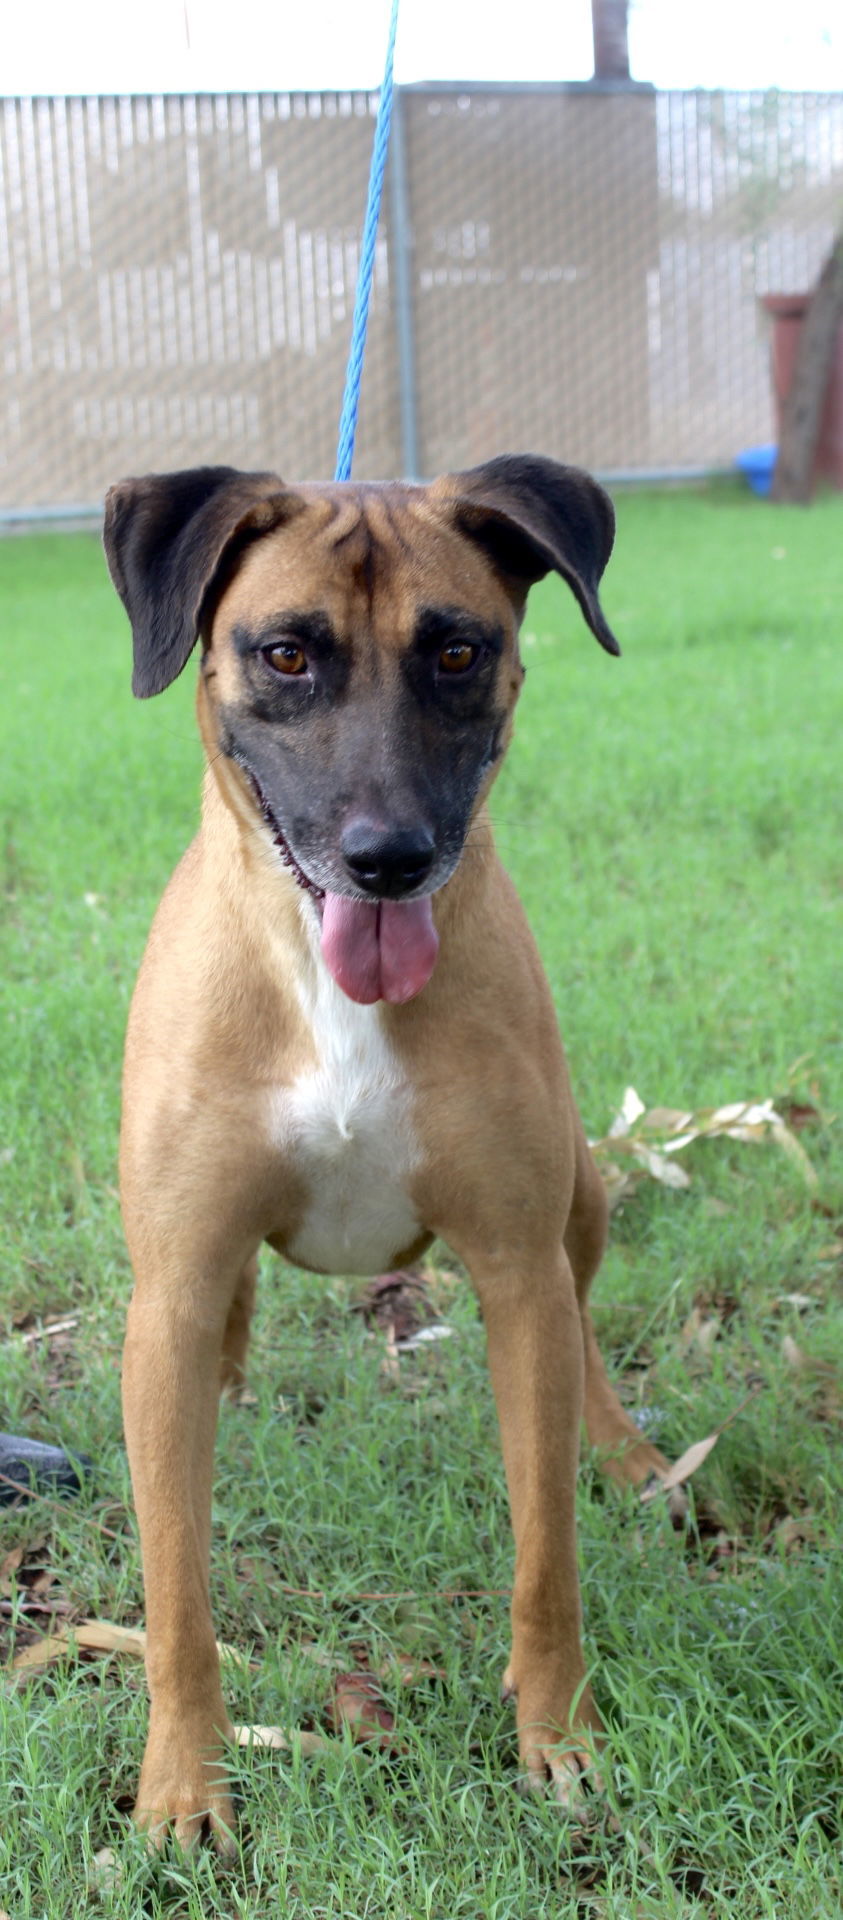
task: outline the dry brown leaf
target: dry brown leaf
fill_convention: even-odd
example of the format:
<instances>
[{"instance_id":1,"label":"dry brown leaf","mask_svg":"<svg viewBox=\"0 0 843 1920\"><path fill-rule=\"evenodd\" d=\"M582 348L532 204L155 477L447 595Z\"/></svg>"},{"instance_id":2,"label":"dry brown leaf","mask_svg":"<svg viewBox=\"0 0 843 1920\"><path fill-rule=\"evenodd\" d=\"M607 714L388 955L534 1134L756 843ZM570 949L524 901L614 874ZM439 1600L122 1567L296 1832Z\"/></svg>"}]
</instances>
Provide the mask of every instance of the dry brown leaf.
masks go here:
<instances>
[{"instance_id":1,"label":"dry brown leaf","mask_svg":"<svg viewBox=\"0 0 843 1920\"><path fill-rule=\"evenodd\" d=\"M0 1583L7 1583L11 1577L22 1565L25 1555L25 1550L21 1545L11 1549L4 1557L0 1565Z\"/></svg>"},{"instance_id":2,"label":"dry brown leaf","mask_svg":"<svg viewBox=\"0 0 843 1920\"><path fill-rule=\"evenodd\" d=\"M62 1628L21 1651L12 1663L15 1670L40 1670L69 1652L88 1651L144 1659L146 1651L146 1634L144 1629L122 1627L104 1620L87 1619ZM217 1643L220 1658L244 1665L248 1664L246 1657L236 1649L223 1643Z\"/></svg>"},{"instance_id":3,"label":"dry brown leaf","mask_svg":"<svg viewBox=\"0 0 843 1920\"><path fill-rule=\"evenodd\" d=\"M792 1370L798 1372L804 1372L810 1365L808 1357L791 1335L787 1334L782 1337L781 1350L786 1364Z\"/></svg>"},{"instance_id":4,"label":"dry brown leaf","mask_svg":"<svg viewBox=\"0 0 843 1920\"><path fill-rule=\"evenodd\" d=\"M105 1894L117 1887L123 1875L123 1865L117 1853L109 1847L103 1847L94 1854L88 1873L88 1883L92 1890L98 1894Z\"/></svg>"},{"instance_id":5,"label":"dry brown leaf","mask_svg":"<svg viewBox=\"0 0 843 1920\"><path fill-rule=\"evenodd\" d=\"M702 1309L697 1305L693 1306L681 1328L679 1336L679 1347L682 1352L687 1351L694 1343L703 1320Z\"/></svg>"},{"instance_id":6,"label":"dry brown leaf","mask_svg":"<svg viewBox=\"0 0 843 1920\"><path fill-rule=\"evenodd\" d=\"M657 1107L646 1110L642 1108L642 1117L646 1117L647 1124L649 1129L664 1136L682 1135L688 1128L693 1128L695 1119L693 1111L683 1111Z\"/></svg>"},{"instance_id":7,"label":"dry brown leaf","mask_svg":"<svg viewBox=\"0 0 843 1920\"><path fill-rule=\"evenodd\" d=\"M609 1129L609 1138L618 1138L627 1134L636 1121L644 1115L646 1109L635 1089L630 1086L626 1088L619 1110Z\"/></svg>"},{"instance_id":8,"label":"dry brown leaf","mask_svg":"<svg viewBox=\"0 0 843 1920\"><path fill-rule=\"evenodd\" d=\"M278 1727L255 1725L238 1725L233 1728L236 1744L245 1747L253 1746L291 1752L297 1748L306 1756L334 1750L334 1743L325 1737L306 1730L293 1729L288 1734Z\"/></svg>"},{"instance_id":9,"label":"dry brown leaf","mask_svg":"<svg viewBox=\"0 0 843 1920\"><path fill-rule=\"evenodd\" d=\"M774 1537L778 1546L786 1553L792 1552L811 1538L813 1533L813 1523L810 1515L799 1518L788 1515L774 1528Z\"/></svg>"},{"instance_id":10,"label":"dry brown leaf","mask_svg":"<svg viewBox=\"0 0 843 1920\"><path fill-rule=\"evenodd\" d=\"M455 1328L444 1322L436 1321L419 1329L416 1333L397 1341L398 1351L404 1353L419 1351L429 1345L436 1344L454 1336Z\"/></svg>"},{"instance_id":11,"label":"dry brown leaf","mask_svg":"<svg viewBox=\"0 0 843 1920\"><path fill-rule=\"evenodd\" d=\"M122 1627L105 1620L87 1619L66 1630L72 1636L81 1649L95 1651L124 1654L131 1657L144 1658L146 1649L146 1635L143 1629Z\"/></svg>"},{"instance_id":12,"label":"dry brown leaf","mask_svg":"<svg viewBox=\"0 0 843 1920\"><path fill-rule=\"evenodd\" d=\"M60 1630L58 1633L44 1637L34 1644L23 1649L15 1656L12 1665L13 1671L38 1671L48 1666L68 1652L69 1644L67 1635Z\"/></svg>"},{"instance_id":13,"label":"dry brown leaf","mask_svg":"<svg viewBox=\"0 0 843 1920\"><path fill-rule=\"evenodd\" d=\"M636 1160L651 1177L661 1184L676 1190L684 1190L690 1186L690 1175L674 1160L668 1159L666 1151L661 1152L647 1145L645 1141L632 1136L630 1140L630 1149Z\"/></svg>"},{"instance_id":14,"label":"dry brown leaf","mask_svg":"<svg viewBox=\"0 0 843 1920\"><path fill-rule=\"evenodd\" d=\"M672 1466L667 1474L659 1478L657 1484L646 1486L640 1497L644 1503L656 1498L662 1493L671 1491L687 1481L709 1455L720 1436L721 1428L702 1440L691 1445Z\"/></svg>"},{"instance_id":15,"label":"dry brown leaf","mask_svg":"<svg viewBox=\"0 0 843 1920\"><path fill-rule=\"evenodd\" d=\"M50 1588L54 1583L55 1577L52 1569L45 1567L38 1570L29 1584L29 1596L40 1596L48 1592Z\"/></svg>"},{"instance_id":16,"label":"dry brown leaf","mask_svg":"<svg viewBox=\"0 0 843 1920\"><path fill-rule=\"evenodd\" d=\"M610 1211L615 1209L635 1185L635 1175L621 1170L616 1163L602 1157L602 1143L592 1143L592 1150L595 1154L605 1189Z\"/></svg>"},{"instance_id":17,"label":"dry brown leaf","mask_svg":"<svg viewBox=\"0 0 843 1920\"><path fill-rule=\"evenodd\" d=\"M697 1344L704 1354L708 1354L714 1342L718 1338L722 1328L722 1324L718 1316L713 1315L703 1320L697 1334Z\"/></svg>"},{"instance_id":18,"label":"dry brown leaf","mask_svg":"<svg viewBox=\"0 0 843 1920\"><path fill-rule=\"evenodd\" d=\"M642 1503L659 1497L659 1493L672 1491L688 1480L707 1457L726 1428L731 1425L762 1390L757 1383L744 1398L720 1424L712 1434L688 1448L671 1467L666 1475L654 1484L650 1483L644 1488L640 1496Z\"/></svg>"},{"instance_id":19,"label":"dry brown leaf","mask_svg":"<svg viewBox=\"0 0 843 1920\"><path fill-rule=\"evenodd\" d=\"M694 1346L706 1356L722 1330L722 1322L716 1314L707 1314L698 1306L694 1306L683 1325L680 1335L680 1351L687 1352Z\"/></svg>"},{"instance_id":20,"label":"dry brown leaf","mask_svg":"<svg viewBox=\"0 0 843 1920\"><path fill-rule=\"evenodd\" d=\"M839 1375L835 1363L807 1354L790 1335L784 1335L781 1344L781 1351L787 1365L794 1371L813 1375L825 1381L835 1381Z\"/></svg>"},{"instance_id":21,"label":"dry brown leaf","mask_svg":"<svg viewBox=\"0 0 843 1920\"><path fill-rule=\"evenodd\" d=\"M416 1660L412 1656L397 1653L379 1667L378 1671L381 1677L388 1680L397 1672L402 1685L411 1686L423 1680L430 1679L445 1680L445 1670L426 1660Z\"/></svg>"},{"instance_id":22,"label":"dry brown leaf","mask_svg":"<svg viewBox=\"0 0 843 1920\"><path fill-rule=\"evenodd\" d=\"M397 1750L397 1744L392 1737L394 1730L394 1717L381 1693L378 1678L375 1674L367 1671L345 1673L337 1676L334 1683L331 1710L332 1723L337 1733L347 1726L356 1742L370 1742L393 1751Z\"/></svg>"},{"instance_id":23,"label":"dry brown leaf","mask_svg":"<svg viewBox=\"0 0 843 1920\"><path fill-rule=\"evenodd\" d=\"M17 1569L19 1585L28 1589L45 1563L49 1550L48 1541L40 1539L23 1547L22 1556Z\"/></svg>"},{"instance_id":24,"label":"dry brown leaf","mask_svg":"<svg viewBox=\"0 0 843 1920\"><path fill-rule=\"evenodd\" d=\"M265 1747L287 1751L291 1749L291 1739L278 1727L255 1724L235 1725L233 1729L236 1744L246 1747L251 1746Z\"/></svg>"}]
</instances>

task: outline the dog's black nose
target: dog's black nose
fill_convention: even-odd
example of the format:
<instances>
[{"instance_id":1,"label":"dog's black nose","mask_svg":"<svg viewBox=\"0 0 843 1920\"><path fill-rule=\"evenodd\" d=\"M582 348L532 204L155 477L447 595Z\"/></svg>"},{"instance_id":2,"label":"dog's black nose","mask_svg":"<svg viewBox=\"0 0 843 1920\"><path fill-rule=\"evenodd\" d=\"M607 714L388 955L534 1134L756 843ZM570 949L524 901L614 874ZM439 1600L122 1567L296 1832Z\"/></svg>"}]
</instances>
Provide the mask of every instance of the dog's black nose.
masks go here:
<instances>
[{"instance_id":1,"label":"dog's black nose","mask_svg":"<svg viewBox=\"0 0 843 1920\"><path fill-rule=\"evenodd\" d=\"M426 827L385 827L368 819L358 818L347 825L341 836L341 851L350 876L358 887L378 898L400 898L416 889L427 878L433 863L435 848L432 835Z\"/></svg>"}]
</instances>

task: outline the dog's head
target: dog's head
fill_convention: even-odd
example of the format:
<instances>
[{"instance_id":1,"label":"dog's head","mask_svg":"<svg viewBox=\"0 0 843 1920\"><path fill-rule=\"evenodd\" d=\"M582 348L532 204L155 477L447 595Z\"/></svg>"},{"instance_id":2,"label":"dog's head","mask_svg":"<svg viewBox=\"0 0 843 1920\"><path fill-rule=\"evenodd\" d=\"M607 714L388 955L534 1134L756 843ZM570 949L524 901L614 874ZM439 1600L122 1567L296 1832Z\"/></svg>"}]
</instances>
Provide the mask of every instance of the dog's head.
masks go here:
<instances>
[{"instance_id":1,"label":"dog's head","mask_svg":"<svg viewBox=\"0 0 843 1920\"><path fill-rule=\"evenodd\" d=\"M181 672L197 639L203 640L198 707L205 745L224 790L275 845L323 914L323 950L335 976L354 999L409 999L428 979L437 952L429 900L457 868L472 818L504 752L523 673L517 632L530 585L554 569L568 582L594 634L610 654L620 651L599 606L598 585L613 544L614 516L607 495L584 473L536 456L506 456L424 487L398 484L288 486L276 476L220 467L127 480L109 490L104 544L111 574L133 624L135 693L143 698L162 691Z\"/></svg>"}]
</instances>

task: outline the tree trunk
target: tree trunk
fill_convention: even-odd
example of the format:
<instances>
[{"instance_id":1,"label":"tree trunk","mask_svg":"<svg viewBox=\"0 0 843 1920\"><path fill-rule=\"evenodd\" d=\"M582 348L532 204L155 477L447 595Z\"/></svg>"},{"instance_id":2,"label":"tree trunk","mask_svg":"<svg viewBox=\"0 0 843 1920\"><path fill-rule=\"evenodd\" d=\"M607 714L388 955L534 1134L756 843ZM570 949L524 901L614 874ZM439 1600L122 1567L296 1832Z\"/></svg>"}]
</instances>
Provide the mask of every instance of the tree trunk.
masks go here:
<instances>
[{"instance_id":1,"label":"tree trunk","mask_svg":"<svg viewBox=\"0 0 843 1920\"><path fill-rule=\"evenodd\" d=\"M814 459L819 434L823 405L830 378L839 328L843 322L843 234L841 230L825 263L801 329L792 382L784 404L779 447L770 498L779 503L807 503L811 497Z\"/></svg>"},{"instance_id":2,"label":"tree trunk","mask_svg":"<svg viewBox=\"0 0 843 1920\"><path fill-rule=\"evenodd\" d=\"M594 56L594 80L630 80L627 24L628 0L592 0L592 17Z\"/></svg>"}]
</instances>

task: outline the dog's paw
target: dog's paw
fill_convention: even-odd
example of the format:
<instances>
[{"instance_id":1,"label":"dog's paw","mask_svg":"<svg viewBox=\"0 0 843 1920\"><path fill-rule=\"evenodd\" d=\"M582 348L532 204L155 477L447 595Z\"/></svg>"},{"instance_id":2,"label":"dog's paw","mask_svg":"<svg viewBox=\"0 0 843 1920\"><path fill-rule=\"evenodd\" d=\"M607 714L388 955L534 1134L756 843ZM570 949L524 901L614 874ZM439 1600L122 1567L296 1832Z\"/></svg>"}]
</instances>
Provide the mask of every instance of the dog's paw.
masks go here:
<instances>
[{"instance_id":1,"label":"dog's paw","mask_svg":"<svg viewBox=\"0 0 843 1920\"><path fill-rule=\"evenodd\" d=\"M524 1711L511 1662L504 1672L501 1689L502 1701L517 1703L520 1758L519 1789L526 1794L551 1794L568 1816L585 1824L596 1799L606 1791L599 1753L602 1726L588 1687L584 1688L576 1705L572 1730L566 1734L559 1731L565 1717L542 1714L538 1709Z\"/></svg>"},{"instance_id":2,"label":"dog's paw","mask_svg":"<svg viewBox=\"0 0 843 1920\"><path fill-rule=\"evenodd\" d=\"M550 1738L522 1744L522 1771L519 1777L519 1789L526 1794L545 1794L549 1792L568 1817L582 1824L588 1823L595 1801L605 1794L605 1781L595 1742L582 1732L576 1732L564 1740Z\"/></svg>"},{"instance_id":3,"label":"dog's paw","mask_svg":"<svg viewBox=\"0 0 843 1920\"><path fill-rule=\"evenodd\" d=\"M161 1742L147 1747L133 1818L153 1848L160 1850L171 1840L185 1851L193 1850L203 1838L208 1838L219 1855L229 1858L236 1850L235 1817L222 1750L217 1738L211 1746L163 1749Z\"/></svg>"},{"instance_id":4,"label":"dog's paw","mask_svg":"<svg viewBox=\"0 0 843 1920\"><path fill-rule=\"evenodd\" d=\"M208 1793L207 1786L203 1791L171 1792L153 1804L139 1797L133 1813L134 1822L144 1834L151 1847L160 1852L172 1839L184 1852L190 1852L203 1840L208 1839L222 1858L231 1858L236 1851L233 1805L229 1794L221 1792Z\"/></svg>"}]
</instances>

